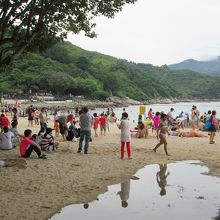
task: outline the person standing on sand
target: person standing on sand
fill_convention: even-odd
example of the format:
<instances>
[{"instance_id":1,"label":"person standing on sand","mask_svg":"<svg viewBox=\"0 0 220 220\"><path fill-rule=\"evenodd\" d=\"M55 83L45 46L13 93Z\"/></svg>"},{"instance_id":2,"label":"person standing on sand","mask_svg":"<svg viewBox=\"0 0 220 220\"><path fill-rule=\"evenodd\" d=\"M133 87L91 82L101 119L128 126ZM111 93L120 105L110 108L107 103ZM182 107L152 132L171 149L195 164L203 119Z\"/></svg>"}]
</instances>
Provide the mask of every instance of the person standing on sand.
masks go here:
<instances>
[{"instance_id":1,"label":"person standing on sand","mask_svg":"<svg viewBox=\"0 0 220 220\"><path fill-rule=\"evenodd\" d=\"M93 127L95 135L95 137L98 137L97 128L98 130L99 120L99 116L98 118L97 113L94 113L93 116L93 120L94 118L93 123Z\"/></svg>"},{"instance_id":2,"label":"person standing on sand","mask_svg":"<svg viewBox=\"0 0 220 220\"><path fill-rule=\"evenodd\" d=\"M166 133L170 134L168 132L168 126L166 121L167 119L167 115L165 114L161 114L160 122L159 127L157 133L158 134L160 134L156 136L160 139L160 141L155 147L153 150L155 153L157 149L163 144L164 144L164 150L167 156L169 156L167 149L167 144Z\"/></svg>"},{"instance_id":3,"label":"person standing on sand","mask_svg":"<svg viewBox=\"0 0 220 220\"><path fill-rule=\"evenodd\" d=\"M40 115L39 113L40 125L41 129L43 126L46 130L47 126L47 118L46 109L44 106L41 110Z\"/></svg>"},{"instance_id":4,"label":"person standing on sand","mask_svg":"<svg viewBox=\"0 0 220 220\"><path fill-rule=\"evenodd\" d=\"M35 111L33 105L30 105L27 110L26 112L28 116L28 127L31 127L29 126L33 127L34 113Z\"/></svg>"},{"instance_id":5,"label":"person standing on sand","mask_svg":"<svg viewBox=\"0 0 220 220\"><path fill-rule=\"evenodd\" d=\"M171 108L167 115L168 123L169 126L173 124L174 120L173 111L174 113L174 108Z\"/></svg>"},{"instance_id":6,"label":"person standing on sand","mask_svg":"<svg viewBox=\"0 0 220 220\"><path fill-rule=\"evenodd\" d=\"M211 127L209 128L210 134L210 144L214 144L215 143L214 139L216 130L219 130L219 123L217 118L216 117L216 112L217 111L213 110L210 118L211 122Z\"/></svg>"},{"instance_id":7,"label":"person standing on sand","mask_svg":"<svg viewBox=\"0 0 220 220\"><path fill-rule=\"evenodd\" d=\"M124 159L124 153L125 143L126 143L128 158L128 159L132 159L131 154L131 149L130 144L131 140L130 125L128 118L128 114L125 112L122 113L122 118L121 122L118 126L119 129L121 129L121 159Z\"/></svg>"},{"instance_id":8,"label":"person standing on sand","mask_svg":"<svg viewBox=\"0 0 220 220\"><path fill-rule=\"evenodd\" d=\"M88 112L88 107L83 107L82 110L82 114L81 112L79 120L80 122L80 134L79 145L77 153L81 153L82 149L82 146L84 138L85 138L84 153L84 154L88 154L89 142L91 138L91 131L93 123L93 119L91 115Z\"/></svg>"}]
</instances>

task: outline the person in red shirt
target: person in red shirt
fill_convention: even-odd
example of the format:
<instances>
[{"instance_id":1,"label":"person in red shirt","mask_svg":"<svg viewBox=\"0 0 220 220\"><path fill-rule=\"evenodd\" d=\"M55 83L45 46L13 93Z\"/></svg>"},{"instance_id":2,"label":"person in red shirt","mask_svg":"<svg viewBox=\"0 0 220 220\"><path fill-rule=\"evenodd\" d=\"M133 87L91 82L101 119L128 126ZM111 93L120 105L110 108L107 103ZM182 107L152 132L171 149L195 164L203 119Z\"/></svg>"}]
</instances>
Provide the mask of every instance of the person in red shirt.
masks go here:
<instances>
[{"instance_id":1,"label":"person in red shirt","mask_svg":"<svg viewBox=\"0 0 220 220\"><path fill-rule=\"evenodd\" d=\"M68 120L71 124L72 125L73 125L73 121L75 121L75 117L72 111L68 116Z\"/></svg>"},{"instance_id":2,"label":"person in red shirt","mask_svg":"<svg viewBox=\"0 0 220 220\"><path fill-rule=\"evenodd\" d=\"M96 137L98 137L97 131L99 122L99 116L98 118L97 113L94 113L93 116L94 116L93 123L93 127L95 134Z\"/></svg>"},{"instance_id":3,"label":"person in red shirt","mask_svg":"<svg viewBox=\"0 0 220 220\"><path fill-rule=\"evenodd\" d=\"M100 124L101 136L103 133L104 130L104 137L106 134L106 116L105 118L104 113L102 113L100 119L99 120Z\"/></svg>"},{"instance_id":4,"label":"person in red shirt","mask_svg":"<svg viewBox=\"0 0 220 220\"><path fill-rule=\"evenodd\" d=\"M152 109L151 107L148 112L148 117L152 122L153 120L153 116L154 118L153 114Z\"/></svg>"},{"instance_id":5,"label":"person in red shirt","mask_svg":"<svg viewBox=\"0 0 220 220\"><path fill-rule=\"evenodd\" d=\"M30 129L26 129L24 132L24 136L20 144L20 153L21 157L28 158L29 158L33 150L35 151L38 156L39 159L47 159L46 155L41 152L39 144L38 144L32 140L31 141L31 137L32 131Z\"/></svg>"},{"instance_id":6,"label":"person in red shirt","mask_svg":"<svg viewBox=\"0 0 220 220\"><path fill-rule=\"evenodd\" d=\"M4 114L1 114L0 121L0 126L3 131L3 127L7 126L8 128L10 124L9 118L8 120L8 116L7 118Z\"/></svg>"}]
</instances>

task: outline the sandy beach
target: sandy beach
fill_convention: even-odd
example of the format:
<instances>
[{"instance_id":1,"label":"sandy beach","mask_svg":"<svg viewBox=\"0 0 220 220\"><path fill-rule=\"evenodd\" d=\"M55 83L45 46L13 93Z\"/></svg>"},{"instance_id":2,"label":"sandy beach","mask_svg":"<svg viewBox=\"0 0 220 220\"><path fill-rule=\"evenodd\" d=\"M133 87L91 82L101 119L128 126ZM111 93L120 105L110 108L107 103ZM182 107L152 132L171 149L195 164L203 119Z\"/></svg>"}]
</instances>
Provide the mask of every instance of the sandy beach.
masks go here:
<instances>
[{"instance_id":1,"label":"sandy beach","mask_svg":"<svg viewBox=\"0 0 220 220\"><path fill-rule=\"evenodd\" d=\"M61 137L57 138L61 143L57 152L50 153L47 160L40 160L34 155L28 159L22 159L19 155L19 147L9 151L0 150L0 159L17 161L17 166L0 169L0 202L1 206L0 219L7 219L11 220L18 219L48 219L56 213L60 211L62 207L74 203L86 203L96 199L99 194L106 191L108 185L115 184L130 178L135 174L137 170L148 164L170 163L183 160L200 160L206 164L210 169L210 175L220 176L220 163L219 159L220 151L220 136L218 132L215 140L216 144L209 144L209 138L190 138L168 137L168 150L171 156L166 156L161 146L156 154L152 150L157 143L156 137L150 132L149 138L145 139L132 138L132 152L133 160L120 160L120 131L114 123L110 127L110 132L105 136L94 137L89 149L89 155L77 154L78 142L74 142L62 141ZM19 118L19 123L18 129L21 134L27 126L27 118ZM39 130L39 126L35 125L32 129L35 133ZM49 122L52 128L52 121Z\"/></svg>"}]
</instances>

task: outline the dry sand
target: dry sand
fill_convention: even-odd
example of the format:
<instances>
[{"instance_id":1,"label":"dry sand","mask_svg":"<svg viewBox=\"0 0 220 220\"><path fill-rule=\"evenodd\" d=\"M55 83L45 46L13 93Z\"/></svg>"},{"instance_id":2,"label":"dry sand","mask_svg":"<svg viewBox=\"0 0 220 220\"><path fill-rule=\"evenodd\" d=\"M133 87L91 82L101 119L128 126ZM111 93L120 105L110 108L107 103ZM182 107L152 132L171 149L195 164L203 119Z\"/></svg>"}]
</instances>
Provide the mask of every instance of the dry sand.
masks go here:
<instances>
[{"instance_id":1,"label":"dry sand","mask_svg":"<svg viewBox=\"0 0 220 220\"><path fill-rule=\"evenodd\" d=\"M139 169L149 164L169 163L184 160L200 160L206 164L210 169L210 175L220 176L220 163L219 159L220 151L220 136L218 132L214 144L209 144L208 138L190 138L168 137L168 149L171 156L167 157L164 153L162 146L156 154L151 150L157 143L157 139L150 133L149 139L132 139L132 152L133 160L120 160L120 132L114 123L111 127L111 132L105 136L93 138L88 155L81 154L77 154L78 142L63 142L60 137L61 142L60 147L57 152L48 154L48 160L40 160L34 155L28 159L21 159L19 156L19 147L10 151L0 151L0 159L9 159L18 160L18 166L0 169L0 219L47 219L53 215L65 206L74 203L82 203L89 202L97 198L97 196L107 190L108 185L115 184L131 177ZM19 130L21 134L27 125L27 118L19 118ZM34 126L33 131L37 132L40 126ZM50 121L51 126L53 121Z\"/></svg>"}]
</instances>

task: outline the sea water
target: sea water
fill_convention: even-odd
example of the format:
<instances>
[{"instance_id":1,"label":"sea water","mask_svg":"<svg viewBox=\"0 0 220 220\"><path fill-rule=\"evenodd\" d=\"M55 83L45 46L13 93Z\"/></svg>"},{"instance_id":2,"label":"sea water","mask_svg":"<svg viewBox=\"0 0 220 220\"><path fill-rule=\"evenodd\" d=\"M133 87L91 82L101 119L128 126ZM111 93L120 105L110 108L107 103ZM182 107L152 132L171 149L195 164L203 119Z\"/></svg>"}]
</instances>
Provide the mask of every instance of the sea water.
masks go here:
<instances>
[{"instance_id":1,"label":"sea water","mask_svg":"<svg viewBox=\"0 0 220 220\"><path fill-rule=\"evenodd\" d=\"M179 115L182 111L191 115L192 104L193 105L195 105L200 112L200 116L209 110L216 110L217 112L217 117L220 118L220 102L200 102L196 103L192 102L180 102L182 103L164 104L157 104L145 105L146 111L146 116L150 108L152 108L153 112L156 113L157 111L160 112L168 113L170 110L170 108L174 108L173 116L175 117ZM125 111L128 113L130 120L135 121L137 122L138 120L139 109L140 105L134 105L136 106L131 106L125 107ZM123 111L123 107L119 107L121 108L114 108L114 112L115 112L117 118L120 119ZM91 111L91 113L97 112L96 113L106 112L108 108L102 109L104 108L98 108L96 109Z\"/></svg>"},{"instance_id":2,"label":"sea water","mask_svg":"<svg viewBox=\"0 0 220 220\"><path fill-rule=\"evenodd\" d=\"M220 178L202 174L208 172L208 168L199 161L183 161L170 164L161 164L149 165L141 169L136 173L135 177L129 180L125 180L120 184L109 186L107 192L99 196L98 199L90 203L73 205L70 205L62 209L60 213L54 215L51 219L54 220L72 220L76 219L83 220L146 220L168 220L172 219L179 220L199 220L220 219Z\"/></svg>"}]
</instances>

